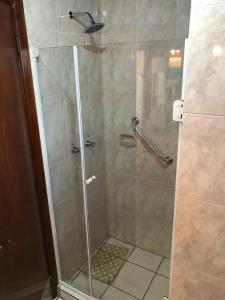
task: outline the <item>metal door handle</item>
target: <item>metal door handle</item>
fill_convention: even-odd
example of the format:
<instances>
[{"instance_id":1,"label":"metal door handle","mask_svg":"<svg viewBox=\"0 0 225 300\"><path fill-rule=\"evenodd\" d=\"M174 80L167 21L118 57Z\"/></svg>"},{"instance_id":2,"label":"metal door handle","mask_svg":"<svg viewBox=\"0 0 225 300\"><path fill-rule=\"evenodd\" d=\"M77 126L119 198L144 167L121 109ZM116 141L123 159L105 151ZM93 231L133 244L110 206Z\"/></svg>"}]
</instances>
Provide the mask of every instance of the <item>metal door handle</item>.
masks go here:
<instances>
[{"instance_id":1,"label":"metal door handle","mask_svg":"<svg viewBox=\"0 0 225 300\"><path fill-rule=\"evenodd\" d=\"M93 176L87 179L86 178L86 183L87 185L91 183L96 180L96 176L94 174Z\"/></svg>"}]
</instances>

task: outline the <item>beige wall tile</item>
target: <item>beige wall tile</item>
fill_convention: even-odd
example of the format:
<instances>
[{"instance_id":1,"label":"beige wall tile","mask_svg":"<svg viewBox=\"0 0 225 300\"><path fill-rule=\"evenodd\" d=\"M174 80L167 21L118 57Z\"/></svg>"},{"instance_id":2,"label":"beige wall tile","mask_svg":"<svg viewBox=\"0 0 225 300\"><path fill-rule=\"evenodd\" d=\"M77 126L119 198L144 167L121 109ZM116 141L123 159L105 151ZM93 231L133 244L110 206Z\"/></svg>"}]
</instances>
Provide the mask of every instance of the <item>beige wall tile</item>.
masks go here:
<instances>
[{"instance_id":1,"label":"beige wall tile","mask_svg":"<svg viewBox=\"0 0 225 300\"><path fill-rule=\"evenodd\" d=\"M187 112L207 114L218 115L225 115L224 95L225 91L224 79L223 75L224 71L225 57L225 50L224 33L225 27L224 23L225 5L223 6L211 6L199 7L192 9L190 32L188 69L187 70L186 79L185 98L184 111Z\"/></svg>"},{"instance_id":2,"label":"beige wall tile","mask_svg":"<svg viewBox=\"0 0 225 300\"><path fill-rule=\"evenodd\" d=\"M225 143L225 117L218 117L198 115L185 114L184 118L184 122L182 126L181 139L180 168L178 176L178 191L179 195L185 196L216 204L225 205L225 179L224 175L225 165L224 147Z\"/></svg>"},{"instance_id":3,"label":"beige wall tile","mask_svg":"<svg viewBox=\"0 0 225 300\"><path fill-rule=\"evenodd\" d=\"M225 300L225 282L214 277L212 277L207 274L195 271L191 269L182 269L182 265L174 267L174 272L171 284L170 295L170 299L175 300Z\"/></svg>"},{"instance_id":4,"label":"beige wall tile","mask_svg":"<svg viewBox=\"0 0 225 300\"><path fill-rule=\"evenodd\" d=\"M178 197L176 209L175 238L173 257L173 265L181 266L185 269L189 268L196 271L208 274L224 281L225 281L225 234L224 236L225 228L225 208L220 206L214 205L208 203L197 201L182 197Z\"/></svg>"}]
</instances>

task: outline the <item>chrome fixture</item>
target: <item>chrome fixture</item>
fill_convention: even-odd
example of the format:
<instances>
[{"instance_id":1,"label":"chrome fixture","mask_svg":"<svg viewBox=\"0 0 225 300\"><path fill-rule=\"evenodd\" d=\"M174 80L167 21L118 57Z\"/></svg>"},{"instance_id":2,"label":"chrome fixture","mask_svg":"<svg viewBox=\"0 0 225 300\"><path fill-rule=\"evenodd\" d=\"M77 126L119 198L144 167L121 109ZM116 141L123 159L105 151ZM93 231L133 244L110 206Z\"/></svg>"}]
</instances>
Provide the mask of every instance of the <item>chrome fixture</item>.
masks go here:
<instances>
[{"instance_id":1,"label":"chrome fixture","mask_svg":"<svg viewBox=\"0 0 225 300\"><path fill-rule=\"evenodd\" d=\"M83 32L88 33L93 33L98 31L102 29L105 25L104 23L96 23L93 18L91 14L88 12L82 12L74 13L71 11L69 12L69 16L72 20L73 19L79 16L87 15L90 19L90 26L86 27L88 28Z\"/></svg>"},{"instance_id":2,"label":"chrome fixture","mask_svg":"<svg viewBox=\"0 0 225 300\"><path fill-rule=\"evenodd\" d=\"M96 180L96 176L94 174L93 176L87 179L86 178L86 183L87 185L91 183Z\"/></svg>"},{"instance_id":3,"label":"chrome fixture","mask_svg":"<svg viewBox=\"0 0 225 300\"><path fill-rule=\"evenodd\" d=\"M80 149L76 146L73 144L71 146L71 152L74 153L80 153Z\"/></svg>"},{"instance_id":4,"label":"chrome fixture","mask_svg":"<svg viewBox=\"0 0 225 300\"><path fill-rule=\"evenodd\" d=\"M144 143L150 151L154 153L159 160L168 165L172 164L173 162L173 157L169 156L163 157L155 148L146 138L140 131L137 127L137 126L140 122L138 118L136 117L135 116L132 120L133 129L136 137L138 139L140 143L144 142Z\"/></svg>"},{"instance_id":5,"label":"chrome fixture","mask_svg":"<svg viewBox=\"0 0 225 300\"><path fill-rule=\"evenodd\" d=\"M96 142L92 141L88 139L85 141L85 147L93 147L94 148L96 146Z\"/></svg>"}]
</instances>

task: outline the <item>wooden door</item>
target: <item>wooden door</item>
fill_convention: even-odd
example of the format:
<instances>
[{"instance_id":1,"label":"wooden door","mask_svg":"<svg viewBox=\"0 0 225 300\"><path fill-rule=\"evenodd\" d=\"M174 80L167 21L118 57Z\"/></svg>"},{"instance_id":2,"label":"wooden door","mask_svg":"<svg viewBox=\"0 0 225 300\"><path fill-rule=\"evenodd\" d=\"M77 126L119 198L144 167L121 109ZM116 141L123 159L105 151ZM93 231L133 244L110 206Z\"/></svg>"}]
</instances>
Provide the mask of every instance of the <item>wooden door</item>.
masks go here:
<instances>
[{"instance_id":1,"label":"wooden door","mask_svg":"<svg viewBox=\"0 0 225 300\"><path fill-rule=\"evenodd\" d=\"M14 300L18 299L41 300L43 291L48 279L48 269L39 209L32 157L31 145L28 132L27 115L25 107L24 95L24 87L22 83L22 73L19 62L19 56L15 32L15 26L11 1L4 1L0 0L0 300Z\"/></svg>"}]
</instances>

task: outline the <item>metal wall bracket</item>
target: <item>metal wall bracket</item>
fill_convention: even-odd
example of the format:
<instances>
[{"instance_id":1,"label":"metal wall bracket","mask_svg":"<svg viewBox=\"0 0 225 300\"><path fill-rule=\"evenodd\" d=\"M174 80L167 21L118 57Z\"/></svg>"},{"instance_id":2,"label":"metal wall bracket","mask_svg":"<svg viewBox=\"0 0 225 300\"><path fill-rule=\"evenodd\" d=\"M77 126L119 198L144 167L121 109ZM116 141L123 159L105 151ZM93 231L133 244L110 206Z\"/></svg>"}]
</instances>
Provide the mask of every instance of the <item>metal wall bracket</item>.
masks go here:
<instances>
[{"instance_id":1,"label":"metal wall bracket","mask_svg":"<svg viewBox=\"0 0 225 300\"><path fill-rule=\"evenodd\" d=\"M30 57L33 58L34 58L38 59L40 55L39 50L39 49L34 47L29 49L30 53Z\"/></svg>"},{"instance_id":2,"label":"metal wall bracket","mask_svg":"<svg viewBox=\"0 0 225 300\"><path fill-rule=\"evenodd\" d=\"M173 120L177 122L183 122L183 112L184 100L175 100L173 106Z\"/></svg>"}]
</instances>

